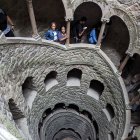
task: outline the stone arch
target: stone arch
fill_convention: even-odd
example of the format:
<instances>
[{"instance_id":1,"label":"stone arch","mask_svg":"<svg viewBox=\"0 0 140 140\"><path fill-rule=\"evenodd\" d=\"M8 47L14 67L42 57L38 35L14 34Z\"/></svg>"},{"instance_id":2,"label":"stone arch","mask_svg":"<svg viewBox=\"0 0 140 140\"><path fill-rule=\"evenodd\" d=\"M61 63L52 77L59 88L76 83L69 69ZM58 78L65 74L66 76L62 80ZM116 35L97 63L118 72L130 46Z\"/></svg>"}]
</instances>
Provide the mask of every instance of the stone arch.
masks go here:
<instances>
[{"instance_id":1,"label":"stone arch","mask_svg":"<svg viewBox=\"0 0 140 140\"><path fill-rule=\"evenodd\" d=\"M38 31L41 36L44 36L44 31L48 30L49 26L50 28L50 23L52 22L56 22L57 24L58 29L60 26L65 25L65 15L66 17L65 7L62 0L53 1L51 0L38 0L40 1L33 0L33 4L34 10L35 15L38 27Z\"/></svg>"},{"instance_id":2,"label":"stone arch","mask_svg":"<svg viewBox=\"0 0 140 140\"><path fill-rule=\"evenodd\" d=\"M97 100L99 100L99 99L102 94L104 90L104 84L97 80L92 80L90 83L89 90L88 88L87 95L88 95Z\"/></svg>"},{"instance_id":3,"label":"stone arch","mask_svg":"<svg viewBox=\"0 0 140 140\"><path fill-rule=\"evenodd\" d=\"M113 11L111 15L110 16L110 17L115 15L119 17L123 20L127 27L129 31L130 39L129 47L128 48L126 52L128 54L133 55L134 52L136 47L137 47L138 41L138 32L136 24L136 21L132 14L132 12L131 14L128 10L127 12L123 7L120 7L116 5L113 9Z\"/></svg>"},{"instance_id":4,"label":"stone arch","mask_svg":"<svg viewBox=\"0 0 140 140\"><path fill-rule=\"evenodd\" d=\"M36 92L34 85L33 84L33 77L27 77L22 85L22 93L24 97L27 104L30 108L31 110L33 102L37 94L37 90Z\"/></svg>"},{"instance_id":5,"label":"stone arch","mask_svg":"<svg viewBox=\"0 0 140 140\"><path fill-rule=\"evenodd\" d=\"M110 22L106 25L106 35L104 40L103 41L103 45L102 43L103 47L102 48L105 53L110 57L113 63L117 66L119 65L120 61L122 58L123 56L124 58L125 53L128 49L130 41L130 36L129 31L126 24L125 23L121 18L115 15L114 15L110 18ZM110 55L114 54L116 55L115 59L113 58L115 57ZM110 53L112 50L112 54ZM108 52L109 50L109 54Z\"/></svg>"},{"instance_id":6,"label":"stone arch","mask_svg":"<svg viewBox=\"0 0 140 140\"><path fill-rule=\"evenodd\" d=\"M48 73L44 81L46 91L47 91L53 87L54 86L58 84L58 82L56 78L57 76L57 72L55 71L50 71L52 72Z\"/></svg>"},{"instance_id":7,"label":"stone arch","mask_svg":"<svg viewBox=\"0 0 140 140\"><path fill-rule=\"evenodd\" d=\"M32 32L30 20L27 7L26 2L27 1L21 0L1 0L0 3L2 9L6 11L6 12L10 17L13 21L15 25L15 29L14 32L15 36L16 36L20 37L18 36L29 37L32 33L30 32ZM18 13L17 11L18 9Z\"/></svg>"},{"instance_id":8,"label":"stone arch","mask_svg":"<svg viewBox=\"0 0 140 140\"><path fill-rule=\"evenodd\" d=\"M115 114L114 109L111 104L107 103L105 110L104 108L103 111L105 114L109 122L115 117Z\"/></svg>"},{"instance_id":9,"label":"stone arch","mask_svg":"<svg viewBox=\"0 0 140 140\"><path fill-rule=\"evenodd\" d=\"M92 0L77 0L79 1L73 0L69 0L65 1L67 0L62 0L63 3L65 8L66 16L66 20L70 19L73 20L74 18L74 13L78 6L79 6L83 3L90 2L92 2L96 4L100 7L103 12L102 11L103 15L102 17L103 17L107 14L108 15L109 6L106 6L109 4L105 1L95 0L90 1Z\"/></svg>"},{"instance_id":10,"label":"stone arch","mask_svg":"<svg viewBox=\"0 0 140 140\"><path fill-rule=\"evenodd\" d=\"M74 19L75 21L80 20L81 17L85 17L87 18L87 22L86 24L90 32L90 30L94 27L92 26L96 26L99 22L100 24L103 13L101 7L97 4L93 2L89 1L88 2L84 2L82 3L75 9L74 14ZM92 14L91 14L89 13L94 13ZM84 10L87 9L89 10ZM97 14L93 14L95 13Z\"/></svg>"},{"instance_id":11,"label":"stone arch","mask_svg":"<svg viewBox=\"0 0 140 140\"><path fill-rule=\"evenodd\" d=\"M77 2L75 1L77 0L73 1L72 6L74 11L75 11L77 7L81 5L82 3L91 2L92 2L100 6L103 11L103 9L102 4L105 3L97 0L91 0L93 1L89 0L80 0Z\"/></svg>"},{"instance_id":12,"label":"stone arch","mask_svg":"<svg viewBox=\"0 0 140 140\"><path fill-rule=\"evenodd\" d=\"M71 70L70 70L67 75L67 86L80 86L81 82L82 75L82 71L76 68L75 68Z\"/></svg>"},{"instance_id":13,"label":"stone arch","mask_svg":"<svg viewBox=\"0 0 140 140\"><path fill-rule=\"evenodd\" d=\"M108 134L108 140L114 140L114 136L113 132L112 132Z\"/></svg>"}]
</instances>

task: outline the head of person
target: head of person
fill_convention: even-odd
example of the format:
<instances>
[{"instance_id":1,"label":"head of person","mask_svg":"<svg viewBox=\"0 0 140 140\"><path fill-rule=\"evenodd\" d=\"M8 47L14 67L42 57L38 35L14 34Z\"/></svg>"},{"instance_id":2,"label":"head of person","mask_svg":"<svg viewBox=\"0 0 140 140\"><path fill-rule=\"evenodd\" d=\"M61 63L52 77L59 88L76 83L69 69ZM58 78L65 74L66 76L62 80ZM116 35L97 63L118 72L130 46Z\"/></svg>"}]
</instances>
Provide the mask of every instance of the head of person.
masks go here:
<instances>
[{"instance_id":1,"label":"head of person","mask_svg":"<svg viewBox=\"0 0 140 140\"><path fill-rule=\"evenodd\" d=\"M80 20L80 24L84 25L86 23L87 19L86 17L82 17Z\"/></svg>"},{"instance_id":2,"label":"head of person","mask_svg":"<svg viewBox=\"0 0 140 140\"><path fill-rule=\"evenodd\" d=\"M61 26L61 31L63 34L66 33L66 27L65 26Z\"/></svg>"},{"instance_id":3,"label":"head of person","mask_svg":"<svg viewBox=\"0 0 140 140\"><path fill-rule=\"evenodd\" d=\"M51 29L55 31L57 26L55 22L52 22L50 28L51 26Z\"/></svg>"}]
</instances>

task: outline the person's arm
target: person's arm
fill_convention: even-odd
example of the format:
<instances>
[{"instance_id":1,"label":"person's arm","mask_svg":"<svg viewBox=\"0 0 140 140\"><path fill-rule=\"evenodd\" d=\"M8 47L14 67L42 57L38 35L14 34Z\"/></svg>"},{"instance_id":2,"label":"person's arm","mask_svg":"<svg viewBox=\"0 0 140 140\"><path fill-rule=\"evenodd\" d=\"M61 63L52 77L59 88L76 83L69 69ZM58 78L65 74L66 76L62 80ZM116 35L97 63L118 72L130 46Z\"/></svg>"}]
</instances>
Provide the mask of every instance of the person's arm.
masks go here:
<instances>
[{"instance_id":1,"label":"person's arm","mask_svg":"<svg viewBox=\"0 0 140 140\"><path fill-rule=\"evenodd\" d=\"M82 36L84 33L86 29L83 29L83 26L82 28L79 24L77 27L77 32L79 37L83 37Z\"/></svg>"},{"instance_id":2,"label":"person's arm","mask_svg":"<svg viewBox=\"0 0 140 140\"><path fill-rule=\"evenodd\" d=\"M48 30L45 34L45 39L47 40L51 40L50 37L50 32Z\"/></svg>"},{"instance_id":3,"label":"person's arm","mask_svg":"<svg viewBox=\"0 0 140 140\"><path fill-rule=\"evenodd\" d=\"M64 35L66 36L61 38L59 33L58 37L59 41L63 41L67 39L68 38L67 35Z\"/></svg>"},{"instance_id":4,"label":"person's arm","mask_svg":"<svg viewBox=\"0 0 140 140\"><path fill-rule=\"evenodd\" d=\"M84 33L86 30L87 29L83 29L79 34L79 37L81 37Z\"/></svg>"},{"instance_id":5,"label":"person's arm","mask_svg":"<svg viewBox=\"0 0 140 140\"><path fill-rule=\"evenodd\" d=\"M67 39L67 37L64 37L58 40L63 41Z\"/></svg>"},{"instance_id":6,"label":"person's arm","mask_svg":"<svg viewBox=\"0 0 140 140\"><path fill-rule=\"evenodd\" d=\"M12 26L12 29L14 29L14 24L11 18L7 15L7 19L8 23Z\"/></svg>"}]
</instances>

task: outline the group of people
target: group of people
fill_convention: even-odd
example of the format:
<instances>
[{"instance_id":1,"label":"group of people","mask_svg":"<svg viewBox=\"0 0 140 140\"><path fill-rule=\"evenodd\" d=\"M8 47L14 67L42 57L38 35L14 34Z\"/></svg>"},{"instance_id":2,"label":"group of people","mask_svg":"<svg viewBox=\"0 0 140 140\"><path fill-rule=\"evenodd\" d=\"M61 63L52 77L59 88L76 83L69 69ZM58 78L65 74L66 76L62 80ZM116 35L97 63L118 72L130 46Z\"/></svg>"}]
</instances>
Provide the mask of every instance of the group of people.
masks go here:
<instances>
[{"instance_id":1,"label":"group of people","mask_svg":"<svg viewBox=\"0 0 140 140\"><path fill-rule=\"evenodd\" d=\"M55 22L52 22L50 28L46 33L45 31L45 39L48 40L56 42L60 42L59 43L64 45L65 44L67 39L68 39L68 37L66 33L66 27L65 26L61 26L60 30L61 31L57 30L57 26Z\"/></svg>"},{"instance_id":2,"label":"group of people","mask_svg":"<svg viewBox=\"0 0 140 140\"><path fill-rule=\"evenodd\" d=\"M89 28L86 25L87 19L86 17L82 17L80 20L76 21L75 20L73 26L72 24L71 36L73 39L74 43L85 43L96 44L98 40L98 36L100 31L100 28L95 28L95 27L91 30L89 35L87 37L86 30ZM50 40L55 42L59 42L59 43L64 45L65 44L67 39L71 37L69 36L68 36L66 32L66 28L65 26L61 26L60 30L57 30L57 26L55 22L52 22L50 26L50 29L46 32L45 33L45 38L46 40Z\"/></svg>"},{"instance_id":3,"label":"group of people","mask_svg":"<svg viewBox=\"0 0 140 140\"><path fill-rule=\"evenodd\" d=\"M86 17L82 17L80 20L76 21L73 22L75 22L72 28L71 33L72 37L74 41L74 43L87 43L96 44L98 39L99 31L98 33L97 28L93 28L88 36L88 38L86 34L85 34L88 27L86 25L87 19ZM45 31L45 36L44 34L46 40L50 40L55 42L59 42L61 44L65 45L67 39L71 37L66 33L66 28L65 26L61 26L60 30L57 29L57 25L56 22L52 22L50 26L50 28L46 33ZM14 37L14 24L10 17L9 17L3 9L0 9L0 29L4 34L7 37ZM86 40L88 41L85 41Z\"/></svg>"}]
</instances>

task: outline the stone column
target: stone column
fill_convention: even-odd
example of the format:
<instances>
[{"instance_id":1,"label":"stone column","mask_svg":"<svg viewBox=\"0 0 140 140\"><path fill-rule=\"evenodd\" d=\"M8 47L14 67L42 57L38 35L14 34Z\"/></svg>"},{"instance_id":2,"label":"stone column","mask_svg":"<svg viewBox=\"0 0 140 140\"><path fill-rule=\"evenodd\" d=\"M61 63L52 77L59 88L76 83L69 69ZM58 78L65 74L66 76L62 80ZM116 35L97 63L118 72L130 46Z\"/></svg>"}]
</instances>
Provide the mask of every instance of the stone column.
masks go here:
<instances>
[{"instance_id":1,"label":"stone column","mask_svg":"<svg viewBox=\"0 0 140 140\"><path fill-rule=\"evenodd\" d=\"M35 38L39 38L39 36L36 23L34 12L32 1L33 0L25 0L27 1L27 5L30 18L32 28L33 34L34 39Z\"/></svg>"},{"instance_id":2,"label":"stone column","mask_svg":"<svg viewBox=\"0 0 140 140\"><path fill-rule=\"evenodd\" d=\"M68 37L66 41L67 46L69 43L70 45L70 31L71 19L69 19L65 22L67 22L66 32Z\"/></svg>"},{"instance_id":3,"label":"stone column","mask_svg":"<svg viewBox=\"0 0 140 140\"><path fill-rule=\"evenodd\" d=\"M103 35L103 34L105 30L106 23L110 22L109 21L109 19L103 18L102 17L102 21L101 19L102 23L101 30L100 31L97 43L97 44L95 45L100 46L102 41Z\"/></svg>"},{"instance_id":4,"label":"stone column","mask_svg":"<svg viewBox=\"0 0 140 140\"><path fill-rule=\"evenodd\" d=\"M131 56L129 55L131 54L127 54L127 55L121 64L120 63L119 69L118 69L120 73L122 72L128 61Z\"/></svg>"}]
</instances>

